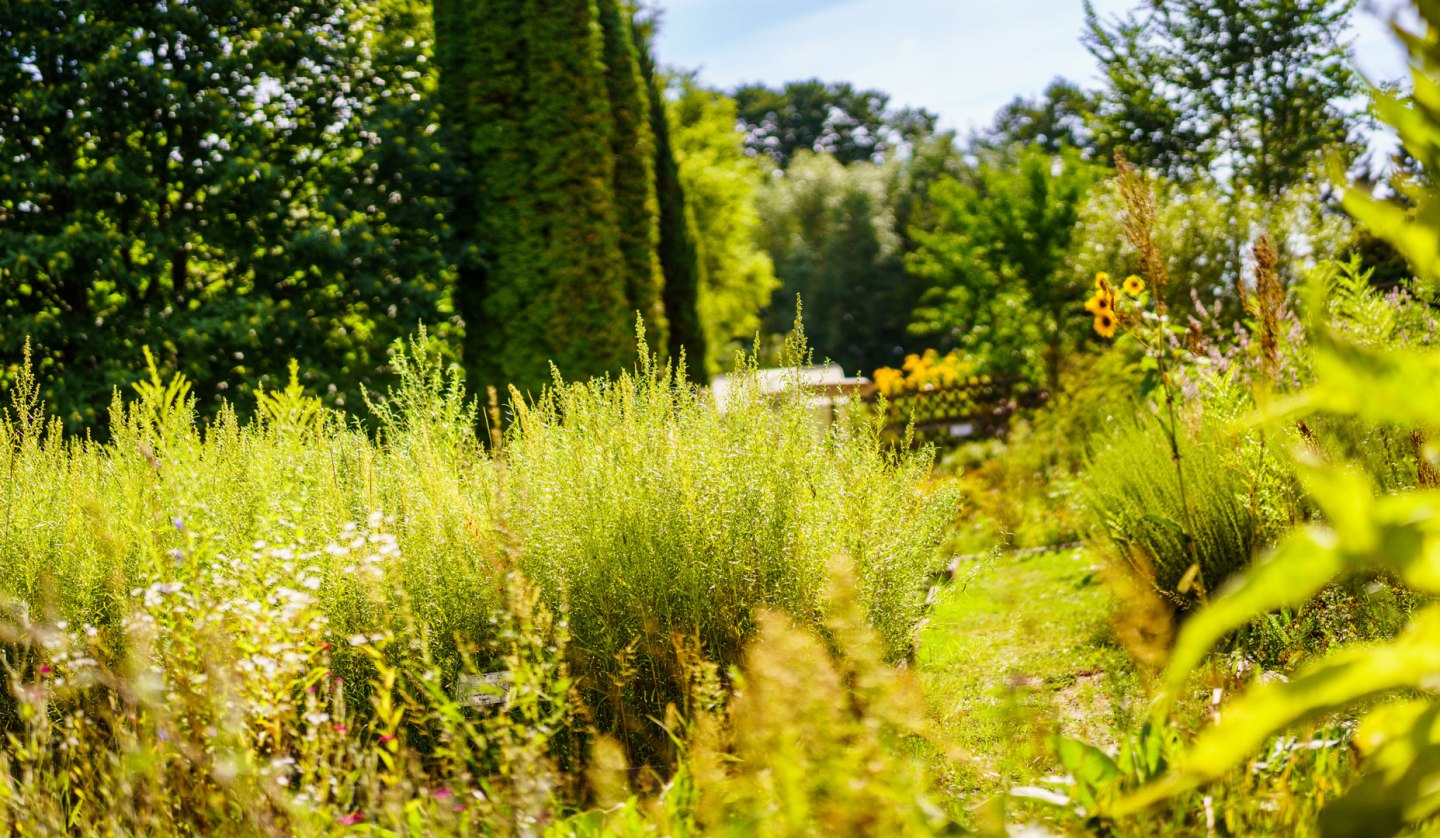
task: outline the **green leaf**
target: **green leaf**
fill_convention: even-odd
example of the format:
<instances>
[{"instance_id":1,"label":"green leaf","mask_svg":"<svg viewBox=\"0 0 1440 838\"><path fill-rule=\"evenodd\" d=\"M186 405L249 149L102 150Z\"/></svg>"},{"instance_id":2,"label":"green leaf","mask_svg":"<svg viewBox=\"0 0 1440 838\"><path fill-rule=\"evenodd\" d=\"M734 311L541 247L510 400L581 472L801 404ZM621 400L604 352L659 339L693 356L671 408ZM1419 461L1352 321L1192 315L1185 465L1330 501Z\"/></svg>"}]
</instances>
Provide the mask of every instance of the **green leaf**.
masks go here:
<instances>
[{"instance_id":1,"label":"green leaf","mask_svg":"<svg viewBox=\"0 0 1440 838\"><path fill-rule=\"evenodd\" d=\"M1113 759L1096 747L1072 738L1056 736L1056 754L1061 764L1075 781L1077 789L1076 797L1080 803L1088 808L1093 808L1096 798L1096 793L1117 780L1121 773Z\"/></svg>"},{"instance_id":2,"label":"green leaf","mask_svg":"<svg viewBox=\"0 0 1440 838\"><path fill-rule=\"evenodd\" d=\"M1220 777L1252 755L1271 736L1297 722L1347 707L1358 701L1404 688L1422 688L1440 674L1440 605L1434 605L1418 614L1404 633L1393 644L1349 647L1329 656L1289 682L1255 688L1227 708L1222 721L1202 733L1176 772L1141 790L1121 804L1120 812L1131 812Z\"/></svg>"},{"instance_id":3,"label":"green leaf","mask_svg":"<svg viewBox=\"0 0 1440 838\"><path fill-rule=\"evenodd\" d=\"M1367 552L1373 550L1378 538L1372 516L1375 488L1368 475L1356 468L1337 467L1317 462L1314 457L1302 454L1294 459L1296 474L1302 485L1324 514L1326 521L1344 544L1346 551Z\"/></svg>"}]
</instances>

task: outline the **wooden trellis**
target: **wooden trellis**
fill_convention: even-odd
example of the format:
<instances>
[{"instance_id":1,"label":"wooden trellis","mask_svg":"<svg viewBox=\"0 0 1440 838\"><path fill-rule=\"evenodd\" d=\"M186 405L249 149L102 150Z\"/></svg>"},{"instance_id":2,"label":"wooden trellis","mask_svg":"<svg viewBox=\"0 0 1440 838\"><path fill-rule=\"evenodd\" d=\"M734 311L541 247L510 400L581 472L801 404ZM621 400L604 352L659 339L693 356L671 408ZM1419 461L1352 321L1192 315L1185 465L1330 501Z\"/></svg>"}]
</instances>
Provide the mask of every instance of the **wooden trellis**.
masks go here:
<instances>
[{"instance_id":1,"label":"wooden trellis","mask_svg":"<svg viewBox=\"0 0 1440 838\"><path fill-rule=\"evenodd\" d=\"M901 393L887 397L884 403L886 435L899 440L913 421L916 443L939 443L1003 436L1016 409L1038 405L1045 399L1045 393L1024 386L1012 379L992 379L986 378Z\"/></svg>"}]
</instances>

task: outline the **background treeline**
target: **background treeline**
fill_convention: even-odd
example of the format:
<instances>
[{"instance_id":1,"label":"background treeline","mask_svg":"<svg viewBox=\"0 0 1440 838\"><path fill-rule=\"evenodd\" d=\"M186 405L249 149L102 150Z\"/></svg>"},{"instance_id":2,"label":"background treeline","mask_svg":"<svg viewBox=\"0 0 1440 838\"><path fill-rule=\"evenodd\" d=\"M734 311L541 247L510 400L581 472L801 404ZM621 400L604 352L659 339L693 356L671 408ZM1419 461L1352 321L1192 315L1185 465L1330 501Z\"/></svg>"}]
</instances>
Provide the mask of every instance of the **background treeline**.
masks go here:
<instances>
[{"instance_id":1,"label":"background treeline","mask_svg":"<svg viewBox=\"0 0 1440 838\"><path fill-rule=\"evenodd\" d=\"M465 367L470 384L538 392L556 367L570 379L617 372L635 363L634 315L644 316L647 342L704 380L762 332L772 348L791 329L799 296L815 354L864 375L928 348L962 351L987 372L1049 385L1092 336L1075 299L1096 270L1124 271L1137 257L1125 250L1107 172L1117 153L1163 176L1157 210L1173 277L1171 303L1240 312L1246 254L1260 229L1273 230L1287 267L1358 248L1391 279L1407 270L1385 247L1358 238L1319 178L1327 159L1355 165L1367 130L1344 41L1353 2L1166 0L1114 21L1089 13L1085 37L1105 80L1093 91L1060 79L1035 99L1017 99L972 137L936 132L936 114L892 105L886 93L818 80L719 91L658 64L651 45L659 14L618 0L566 0L543 5L495 0L305 0L280 7L256 0L193 4L78 2L46 4L0 0L0 376L14 378L25 339L33 339L47 401L73 428L102 426L112 389L130 384L142 345L194 382L206 410L258 386L274 386L293 357L308 387L334 406L360 407L362 390L383 384L392 343L425 323L430 340Z\"/></svg>"}]
</instances>

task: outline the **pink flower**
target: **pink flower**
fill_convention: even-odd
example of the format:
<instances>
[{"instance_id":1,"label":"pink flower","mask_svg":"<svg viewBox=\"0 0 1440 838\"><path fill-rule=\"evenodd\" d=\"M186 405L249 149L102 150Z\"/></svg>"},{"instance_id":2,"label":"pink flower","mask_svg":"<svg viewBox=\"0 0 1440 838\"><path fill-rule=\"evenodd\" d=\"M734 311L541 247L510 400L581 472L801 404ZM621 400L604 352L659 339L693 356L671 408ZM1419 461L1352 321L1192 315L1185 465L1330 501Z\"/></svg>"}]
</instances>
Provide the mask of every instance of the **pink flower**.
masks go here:
<instances>
[{"instance_id":1,"label":"pink flower","mask_svg":"<svg viewBox=\"0 0 1440 838\"><path fill-rule=\"evenodd\" d=\"M392 734L386 734L379 737L379 743L384 743L397 739L396 735Z\"/></svg>"},{"instance_id":2,"label":"pink flower","mask_svg":"<svg viewBox=\"0 0 1440 838\"><path fill-rule=\"evenodd\" d=\"M52 672L51 668L47 665L41 665L38 670L41 675L47 676L51 674Z\"/></svg>"},{"instance_id":3,"label":"pink flower","mask_svg":"<svg viewBox=\"0 0 1440 838\"><path fill-rule=\"evenodd\" d=\"M339 823L342 825L355 825L363 822L365 818L363 814L359 812L355 812L344 815L339 818Z\"/></svg>"},{"instance_id":4,"label":"pink flower","mask_svg":"<svg viewBox=\"0 0 1440 838\"><path fill-rule=\"evenodd\" d=\"M434 797L438 799L447 799L453 796L453 792L447 788L442 787L434 791Z\"/></svg>"}]
</instances>

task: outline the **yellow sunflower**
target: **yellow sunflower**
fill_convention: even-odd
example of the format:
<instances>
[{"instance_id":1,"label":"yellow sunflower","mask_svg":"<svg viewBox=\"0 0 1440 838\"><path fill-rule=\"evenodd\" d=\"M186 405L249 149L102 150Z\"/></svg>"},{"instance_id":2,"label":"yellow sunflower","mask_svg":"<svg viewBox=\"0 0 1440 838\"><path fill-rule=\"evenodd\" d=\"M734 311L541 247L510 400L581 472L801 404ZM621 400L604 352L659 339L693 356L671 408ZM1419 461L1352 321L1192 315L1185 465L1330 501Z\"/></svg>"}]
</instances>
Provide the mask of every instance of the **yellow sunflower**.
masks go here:
<instances>
[{"instance_id":1,"label":"yellow sunflower","mask_svg":"<svg viewBox=\"0 0 1440 838\"><path fill-rule=\"evenodd\" d=\"M1101 291L1089 299L1085 305L1085 310L1097 316L1103 312L1113 312L1115 300L1113 293L1106 291Z\"/></svg>"},{"instance_id":2,"label":"yellow sunflower","mask_svg":"<svg viewBox=\"0 0 1440 838\"><path fill-rule=\"evenodd\" d=\"M1113 312L1106 310L1097 313L1094 322L1095 331L1102 337L1107 338L1112 338L1115 334L1118 323L1117 319Z\"/></svg>"},{"instance_id":3,"label":"yellow sunflower","mask_svg":"<svg viewBox=\"0 0 1440 838\"><path fill-rule=\"evenodd\" d=\"M1108 273L1104 272L1098 272L1095 276L1095 288L1100 291L1105 291L1110 288L1109 277Z\"/></svg>"},{"instance_id":4,"label":"yellow sunflower","mask_svg":"<svg viewBox=\"0 0 1440 838\"><path fill-rule=\"evenodd\" d=\"M1137 296L1145 290L1145 282L1138 276L1133 274L1125 278L1123 285L1123 290L1128 294L1132 296Z\"/></svg>"}]
</instances>

